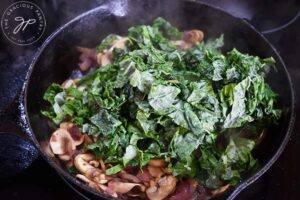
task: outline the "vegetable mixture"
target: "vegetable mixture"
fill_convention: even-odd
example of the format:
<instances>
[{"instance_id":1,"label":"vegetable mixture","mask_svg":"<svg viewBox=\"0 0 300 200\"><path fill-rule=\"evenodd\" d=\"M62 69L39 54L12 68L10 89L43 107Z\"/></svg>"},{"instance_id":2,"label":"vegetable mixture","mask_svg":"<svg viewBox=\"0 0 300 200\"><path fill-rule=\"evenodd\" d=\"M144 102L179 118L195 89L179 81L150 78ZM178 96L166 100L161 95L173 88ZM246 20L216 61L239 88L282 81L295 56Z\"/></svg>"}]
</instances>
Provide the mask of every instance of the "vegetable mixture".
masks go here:
<instances>
[{"instance_id":1,"label":"vegetable mixture","mask_svg":"<svg viewBox=\"0 0 300 200\"><path fill-rule=\"evenodd\" d=\"M161 199L206 199L219 195L240 182L243 173L257 165L252 153L253 149L259 144L267 131L267 127L277 122L282 112L276 108L276 94L265 81L265 75L275 63L274 58L262 58L242 53L235 49L222 53L223 35L215 39L203 40L204 34L199 30L180 31L162 18L157 18L152 26L142 25L129 28L126 38L113 34L109 35L94 49L77 47L81 53L79 67L85 75L75 80L70 79L61 85L53 83L44 94L44 99L52 106L41 113L50 118L58 128L51 136L50 145L52 152L65 162L71 173L95 189L116 197L148 199L156 200Z\"/></svg>"}]
</instances>

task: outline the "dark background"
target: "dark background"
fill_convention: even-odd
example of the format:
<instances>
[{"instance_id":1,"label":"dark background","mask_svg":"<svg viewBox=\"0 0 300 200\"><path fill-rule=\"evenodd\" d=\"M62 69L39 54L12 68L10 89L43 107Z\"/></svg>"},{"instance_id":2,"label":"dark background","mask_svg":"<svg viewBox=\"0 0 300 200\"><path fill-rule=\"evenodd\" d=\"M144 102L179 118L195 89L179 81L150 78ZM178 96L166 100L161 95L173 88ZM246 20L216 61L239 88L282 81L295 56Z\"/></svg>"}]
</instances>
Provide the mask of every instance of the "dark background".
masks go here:
<instances>
[{"instance_id":1,"label":"dark background","mask_svg":"<svg viewBox=\"0 0 300 200\"><path fill-rule=\"evenodd\" d=\"M300 101L299 83L300 85L300 18L294 17L299 14L300 6L300 1L292 0L216 0L205 0L205 2L221 7L234 15L247 19L256 27L261 31L266 33L265 35L277 49L285 62L290 73L295 87L297 101ZM57 28L81 13L94 7L101 4L104 0L85 1L87 0L75 0L71 1L63 0L46 0L42 1L30 1L35 3L43 10L46 17L47 24L45 32L43 36L39 41L32 45L24 47L17 46L8 41L1 32L0 37L0 120L2 115L8 115L7 111L20 90L22 86L27 69L36 50L49 35ZM293 200L300 199L300 137L299 133L300 129L300 118L296 118L295 128L291 138L285 150L280 158L265 175L239 195L237 199L280 200ZM0 199L16 200L31 199L41 199L45 200L56 199L72 200L83 199L78 194L68 187L64 181L47 164L41 157L38 157L31 166L24 171L10 178L4 178L5 172L0 173ZM1 15L7 7L15 1L2 0L0 6L0 13ZM3 141L0 137L0 154L7 150ZM275 32L267 33L267 31L286 24L287 25ZM6 164L0 157L0 169ZM299 117L299 107L297 106L296 111ZM6 136L0 133L0 136Z\"/></svg>"}]
</instances>

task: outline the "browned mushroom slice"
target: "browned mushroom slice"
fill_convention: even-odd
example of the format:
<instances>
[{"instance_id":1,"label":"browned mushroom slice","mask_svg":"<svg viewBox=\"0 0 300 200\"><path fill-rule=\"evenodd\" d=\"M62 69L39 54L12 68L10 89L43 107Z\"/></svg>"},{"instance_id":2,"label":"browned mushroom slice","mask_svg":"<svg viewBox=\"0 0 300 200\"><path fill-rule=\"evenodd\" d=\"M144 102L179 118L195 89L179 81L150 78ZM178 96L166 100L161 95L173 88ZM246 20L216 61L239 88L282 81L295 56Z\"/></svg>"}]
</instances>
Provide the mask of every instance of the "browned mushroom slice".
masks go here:
<instances>
[{"instance_id":1,"label":"browned mushroom slice","mask_svg":"<svg viewBox=\"0 0 300 200\"><path fill-rule=\"evenodd\" d=\"M226 185L212 191L211 192L213 197L214 197L218 196L222 194L228 190L230 186L229 184Z\"/></svg>"},{"instance_id":2,"label":"browned mushroom slice","mask_svg":"<svg viewBox=\"0 0 300 200\"><path fill-rule=\"evenodd\" d=\"M62 155L63 154L73 155L75 152L76 146L71 136L67 130L60 128L53 133L50 139L50 146L54 154Z\"/></svg>"},{"instance_id":3,"label":"browned mushroom slice","mask_svg":"<svg viewBox=\"0 0 300 200\"><path fill-rule=\"evenodd\" d=\"M111 189L105 185L97 183L91 180L85 176L81 174L77 174L76 177L80 180L87 184L90 187L98 191L106 193L114 197L118 197L118 195Z\"/></svg>"},{"instance_id":4,"label":"browned mushroom slice","mask_svg":"<svg viewBox=\"0 0 300 200\"><path fill-rule=\"evenodd\" d=\"M94 48L90 48L82 47L78 46L77 49L79 52L87 58L91 59L92 60L96 60L96 50Z\"/></svg>"},{"instance_id":5,"label":"browned mushroom slice","mask_svg":"<svg viewBox=\"0 0 300 200\"><path fill-rule=\"evenodd\" d=\"M143 183L147 183L150 182L151 178L150 174L149 173L149 172L144 170L143 172L140 172L136 175L138 179L139 178Z\"/></svg>"},{"instance_id":6,"label":"browned mushroom slice","mask_svg":"<svg viewBox=\"0 0 300 200\"><path fill-rule=\"evenodd\" d=\"M164 174L164 173L161 168L150 166L147 167L149 173L152 177L159 178Z\"/></svg>"},{"instance_id":7,"label":"browned mushroom slice","mask_svg":"<svg viewBox=\"0 0 300 200\"><path fill-rule=\"evenodd\" d=\"M125 180L128 181L135 183L140 183L141 181L140 179L135 176L124 171L123 171L117 175L120 177L120 178Z\"/></svg>"},{"instance_id":8,"label":"browned mushroom slice","mask_svg":"<svg viewBox=\"0 0 300 200\"><path fill-rule=\"evenodd\" d=\"M77 147L78 146L82 144L84 140L84 136L81 133L79 129L79 128L74 125L72 125L72 126L68 128L68 130L71 136L74 141L74 143Z\"/></svg>"},{"instance_id":9,"label":"browned mushroom slice","mask_svg":"<svg viewBox=\"0 0 300 200\"><path fill-rule=\"evenodd\" d=\"M196 192L196 189L198 185L198 183L196 180L192 179L187 179L185 180L181 180L179 181L181 182L177 183L176 190L172 195L170 198L170 200L174 200L191 199L204 200L207 198L198 198L198 192Z\"/></svg>"},{"instance_id":10,"label":"browned mushroom slice","mask_svg":"<svg viewBox=\"0 0 300 200\"><path fill-rule=\"evenodd\" d=\"M80 61L78 64L80 70L82 71L86 71L91 67L92 63L92 61L84 56L81 56L79 57Z\"/></svg>"},{"instance_id":11,"label":"browned mushroom slice","mask_svg":"<svg viewBox=\"0 0 300 200\"><path fill-rule=\"evenodd\" d=\"M88 48L82 47L77 47L77 50L82 54L79 57L80 62L78 64L81 71L87 71L92 65L96 64L96 53L95 49Z\"/></svg>"},{"instance_id":12,"label":"browned mushroom slice","mask_svg":"<svg viewBox=\"0 0 300 200\"><path fill-rule=\"evenodd\" d=\"M173 193L176 187L176 185L177 179L173 176L169 175L161 178L156 185L149 187L146 191L147 197L151 200L160 200L164 199L172 193Z\"/></svg>"},{"instance_id":13,"label":"browned mushroom slice","mask_svg":"<svg viewBox=\"0 0 300 200\"><path fill-rule=\"evenodd\" d=\"M82 134L84 135L84 138L83 143L86 144L92 144L93 142L92 138L86 134Z\"/></svg>"},{"instance_id":14,"label":"browned mushroom slice","mask_svg":"<svg viewBox=\"0 0 300 200\"><path fill-rule=\"evenodd\" d=\"M161 167L166 167L166 164L164 159L151 159L148 164L149 166L158 167L158 168Z\"/></svg>"},{"instance_id":15,"label":"browned mushroom slice","mask_svg":"<svg viewBox=\"0 0 300 200\"><path fill-rule=\"evenodd\" d=\"M81 174L77 174L76 177L85 183L89 185L88 186L94 189L99 191L103 191L102 188L97 185L97 184L90 180L88 178Z\"/></svg>"},{"instance_id":16,"label":"browned mushroom slice","mask_svg":"<svg viewBox=\"0 0 300 200\"><path fill-rule=\"evenodd\" d=\"M135 188L137 188L139 191L144 192L145 190L145 186L141 184L136 183L132 183L122 182L121 181L117 179L113 179L112 181L108 182L108 187L110 188L117 193L123 194L127 193Z\"/></svg>"},{"instance_id":17,"label":"browned mushroom slice","mask_svg":"<svg viewBox=\"0 0 300 200\"><path fill-rule=\"evenodd\" d=\"M200 30L193 29L195 30L185 31L184 33L183 40L190 44L195 45L199 44L204 38L204 33Z\"/></svg>"},{"instance_id":18,"label":"browned mushroom slice","mask_svg":"<svg viewBox=\"0 0 300 200\"><path fill-rule=\"evenodd\" d=\"M74 141L75 146L77 146L83 143L84 139L84 137L81 133L79 128L74 124L72 123L64 122L60 124L60 128L66 129L69 133Z\"/></svg>"}]
</instances>

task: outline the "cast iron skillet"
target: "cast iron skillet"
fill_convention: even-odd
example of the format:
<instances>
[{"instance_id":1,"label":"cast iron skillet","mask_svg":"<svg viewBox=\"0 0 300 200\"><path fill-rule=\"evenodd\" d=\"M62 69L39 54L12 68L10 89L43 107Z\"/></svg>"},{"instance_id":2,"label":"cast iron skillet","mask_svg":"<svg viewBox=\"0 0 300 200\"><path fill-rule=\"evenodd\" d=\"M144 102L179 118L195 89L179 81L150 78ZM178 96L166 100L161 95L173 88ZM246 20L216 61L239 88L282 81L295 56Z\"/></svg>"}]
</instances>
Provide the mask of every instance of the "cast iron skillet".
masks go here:
<instances>
[{"instance_id":1,"label":"cast iron skillet","mask_svg":"<svg viewBox=\"0 0 300 200\"><path fill-rule=\"evenodd\" d=\"M260 147L256 149L255 156L258 160L260 167L248 173L237 187L228 192L222 198L232 199L237 196L239 192L255 181L270 168L271 165L276 161L286 145L292 130L294 119L294 98L293 89L290 77L282 60L277 52L271 44L252 26L244 20L233 16L220 9L201 3L172 0L130 0L124 1L112 2L94 9L76 18L59 29L48 38L36 54L28 72L21 97L21 113L22 125L26 134L30 137L45 159L52 167L70 183L85 192L93 198L108 199L112 199L111 197L97 192L80 182L70 175L57 159L49 154L48 142L52 131L48 124L48 119L40 115L40 110L47 106L42 99L43 94L48 86L54 82L61 83L70 76L73 70L77 68L78 56L75 50L76 46L94 47L100 42L102 38L111 33L126 35L126 31L129 27L134 25L151 23L158 16L162 16L178 27L182 30L186 30L196 28L203 30L207 38L216 37L223 33L225 36L225 45L224 50L230 50L234 47L244 52L264 57L272 56L276 61L277 73L273 70L268 74L267 81L278 94L279 107L284 111L281 120L278 126L269 130L269 133Z\"/></svg>"}]
</instances>

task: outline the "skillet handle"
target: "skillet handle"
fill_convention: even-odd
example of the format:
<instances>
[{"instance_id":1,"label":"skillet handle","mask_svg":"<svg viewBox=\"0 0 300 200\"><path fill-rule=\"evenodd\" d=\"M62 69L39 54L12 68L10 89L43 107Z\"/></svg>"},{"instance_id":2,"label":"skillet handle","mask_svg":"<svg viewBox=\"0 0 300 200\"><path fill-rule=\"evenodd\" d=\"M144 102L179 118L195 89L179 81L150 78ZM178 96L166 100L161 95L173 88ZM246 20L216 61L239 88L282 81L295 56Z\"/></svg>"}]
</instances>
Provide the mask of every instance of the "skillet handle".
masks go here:
<instances>
[{"instance_id":1,"label":"skillet handle","mask_svg":"<svg viewBox=\"0 0 300 200\"><path fill-rule=\"evenodd\" d=\"M0 180L14 176L18 174L23 171L30 166L37 157L38 157L39 153L37 149L34 145L32 141L32 136L26 133L25 129L22 126L21 120L20 99L20 95L17 95L10 105L8 105L4 111L0 113L0 164Z\"/></svg>"}]
</instances>

